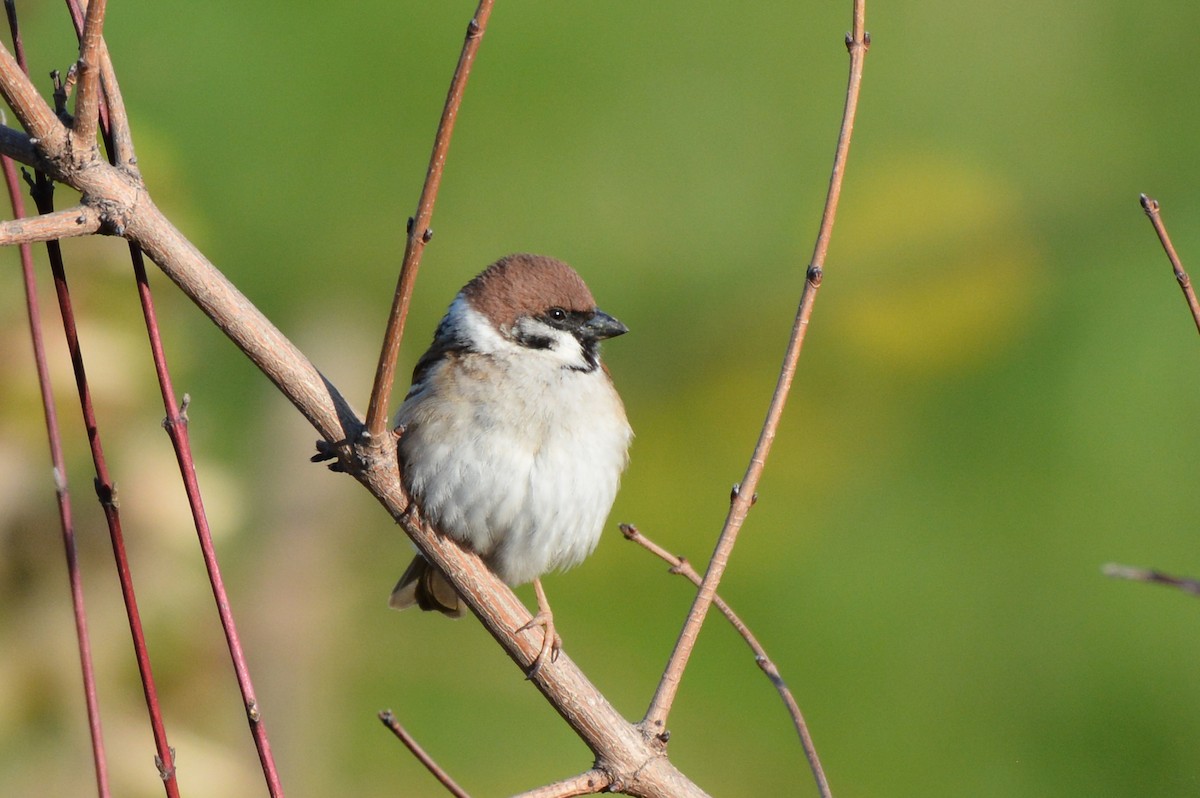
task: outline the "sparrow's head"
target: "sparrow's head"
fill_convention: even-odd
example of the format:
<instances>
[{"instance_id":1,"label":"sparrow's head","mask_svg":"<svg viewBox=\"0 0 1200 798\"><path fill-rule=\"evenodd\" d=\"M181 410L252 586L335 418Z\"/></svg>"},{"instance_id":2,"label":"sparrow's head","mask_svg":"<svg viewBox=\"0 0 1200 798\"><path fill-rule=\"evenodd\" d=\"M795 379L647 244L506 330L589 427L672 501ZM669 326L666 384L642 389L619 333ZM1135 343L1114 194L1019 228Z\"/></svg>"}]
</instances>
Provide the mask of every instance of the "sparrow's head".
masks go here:
<instances>
[{"instance_id":1,"label":"sparrow's head","mask_svg":"<svg viewBox=\"0 0 1200 798\"><path fill-rule=\"evenodd\" d=\"M499 341L486 334L471 335L474 347L483 351L521 348L539 352L569 368L586 371L597 369L599 342L629 331L625 325L597 308L592 294L580 276L566 263L544 256L518 254L505 257L490 266L464 287L456 303L464 302L498 334Z\"/></svg>"}]
</instances>

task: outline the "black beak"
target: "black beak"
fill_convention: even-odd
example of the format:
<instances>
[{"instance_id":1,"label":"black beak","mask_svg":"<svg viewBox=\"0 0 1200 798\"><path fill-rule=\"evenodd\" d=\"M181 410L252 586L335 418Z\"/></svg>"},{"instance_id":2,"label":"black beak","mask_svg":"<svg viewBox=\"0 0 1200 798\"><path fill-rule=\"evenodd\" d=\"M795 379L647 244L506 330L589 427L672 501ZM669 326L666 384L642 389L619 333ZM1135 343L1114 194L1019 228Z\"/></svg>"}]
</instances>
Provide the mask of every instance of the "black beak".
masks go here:
<instances>
[{"instance_id":1,"label":"black beak","mask_svg":"<svg viewBox=\"0 0 1200 798\"><path fill-rule=\"evenodd\" d=\"M591 318L580 327L587 335L596 340L601 340L615 337L628 332L628 327L615 318L597 309Z\"/></svg>"}]
</instances>

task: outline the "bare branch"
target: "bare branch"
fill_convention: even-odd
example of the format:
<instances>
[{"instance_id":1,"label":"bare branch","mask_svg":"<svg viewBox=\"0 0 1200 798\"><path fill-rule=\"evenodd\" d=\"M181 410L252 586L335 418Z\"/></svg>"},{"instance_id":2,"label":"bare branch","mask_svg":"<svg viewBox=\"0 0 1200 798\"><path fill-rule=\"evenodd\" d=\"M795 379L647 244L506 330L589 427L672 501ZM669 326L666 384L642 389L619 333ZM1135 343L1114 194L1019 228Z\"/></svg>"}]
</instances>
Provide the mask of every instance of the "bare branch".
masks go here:
<instances>
[{"instance_id":1,"label":"bare branch","mask_svg":"<svg viewBox=\"0 0 1200 798\"><path fill-rule=\"evenodd\" d=\"M103 0L89 0L80 44L80 51L77 67L76 109L73 130L76 147L95 147L100 106L101 84L101 62L102 34L107 2Z\"/></svg>"},{"instance_id":2,"label":"bare branch","mask_svg":"<svg viewBox=\"0 0 1200 798\"><path fill-rule=\"evenodd\" d=\"M1149 197L1145 194L1140 194L1140 202L1145 212L1149 218L1168 257L1197 327L1200 332L1200 305L1188 275L1184 268L1173 246L1160 213L1160 205L1158 201Z\"/></svg>"},{"instance_id":3,"label":"bare branch","mask_svg":"<svg viewBox=\"0 0 1200 798\"><path fill-rule=\"evenodd\" d=\"M87 206L77 206L70 209L50 213L34 217L18 218L0 223L0 246L34 243L83 236L97 233L101 226L101 218L97 209Z\"/></svg>"},{"instance_id":4,"label":"bare branch","mask_svg":"<svg viewBox=\"0 0 1200 798\"><path fill-rule=\"evenodd\" d=\"M179 798L179 789L175 775L174 752L168 742L160 704L126 550L115 484L109 471L86 372L60 247L57 241L46 242L68 349L75 377L86 436L89 443L95 472L95 489L108 527L116 568L156 750L155 761L168 798ZM52 192L35 190L34 197L42 214L52 213Z\"/></svg>"},{"instance_id":5,"label":"bare branch","mask_svg":"<svg viewBox=\"0 0 1200 798\"><path fill-rule=\"evenodd\" d=\"M446 789L450 793L457 798L470 798L469 794L458 785L448 773L437 764L407 731L399 721L391 710L381 711L378 716L383 723L409 750L421 763Z\"/></svg>"},{"instance_id":6,"label":"bare branch","mask_svg":"<svg viewBox=\"0 0 1200 798\"><path fill-rule=\"evenodd\" d=\"M494 0L481 0L468 27L464 43L440 119L428 168L415 215L409 221L405 251L369 403L366 425L367 431L375 438L381 437L387 425L391 391L393 387L397 359L421 257L425 246L432 237L432 230L429 226L445 163L453 130L472 65L483 38Z\"/></svg>"},{"instance_id":7,"label":"bare branch","mask_svg":"<svg viewBox=\"0 0 1200 798\"><path fill-rule=\"evenodd\" d=\"M182 404L177 403L159 331L157 316L141 251L135 244L129 244L136 283L146 325L150 346L166 414L163 425L172 443L222 628L235 673L249 725L269 793L274 798L281 798L283 791L271 748L219 565L190 445L189 424L186 409L191 399L185 394Z\"/></svg>"},{"instance_id":8,"label":"bare branch","mask_svg":"<svg viewBox=\"0 0 1200 798\"><path fill-rule=\"evenodd\" d=\"M1102 572L1109 577L1141 582L1159 584L1175 588L1192 595L1200 596L1200 580L1188 578L1172 576L1158 570L1146 569L1125 565L1110 563L1103 567Z\"/></svg>"},{"instance_id":9,"label":"bare branch","mask_svg":"<svg viewBox=\"0 0 1200 798\"><path fill-rule=\"evenodd\" d=\"M128 118L106 43L101 37L98 49L100 71L105 100L99 107L99 121L109 147L110 162L121 167L132 167L136 162L133 153L132 141ZM81 8L80 0L66 0L77 35L82 44L86 22L84 17L85 9Z\"/></svg>"},{"instance_id":10,"label":"bare branch","mask_svg":"<svg viewBox=\"0 0 1200 798\"><path fill-rule=\"evenodd\" d=\"M54 485L65 557L82 678L92 754L99 798L107 798L111 795L107 770L107 764L81 574L78 561L72 505L68 484L65 458L46 354L40 306L38 300L31 245L23 242L19 248L28 322L54 477ZM19 221L26 215L16 168L11 159L2 156L1 160L6 186L15 217ZM24 59L15 6L12 0L6 0L6 10L18 60L24 69Z\"/></svg>"},{"instance_id":11,"label":"bare branch","mask_svg":"<svg viewBox=\"0 0 1200 798\"><path fill-rule=\"evenodd\" d=\"M755 655L755 662L766 675L781 697L792 719L822 798L832 798L832 793L805 720L799 706L776 666L749 628L723 599L718 594L714 599L714 603L747 644ZM699 587L703 580L687 560L666 550L640 532L636 526L621 523L620 530L626 539L638 544L670 565L670 573L681 575Z\"/></svg>"},{"instance_id":12,"label":"bare branch","mask_svg":"<svg viewBox=\"0 0 1200 798\"><path fill-rule=\"evenodd\" d=\"M576 796L595 794L605 791L611 784L608 775L601 771L594 769L573 777L518 794L512 798L572 798Z\"/></svg>"},{"instance_id":13,"label":"bare branch","mask_svg":"<svg viewBox=\"0 0 1200 798\"><path fill-rule=\"evenodd\" d=\"M821 224L785 357L758 441L739 489L735 489L728 515L703 581L642 723L647 734L656 735L666 732L666 722L685 669L743 523L756 497L754 492L771 448L791 386L815 299L823 276L823 268L838 204L861 85L863 65L870 41L865 29L865 0L854 0L852 31L845 39L850 55L850 70L844 109L829 187Z\"/></svg>"}]
</instances>

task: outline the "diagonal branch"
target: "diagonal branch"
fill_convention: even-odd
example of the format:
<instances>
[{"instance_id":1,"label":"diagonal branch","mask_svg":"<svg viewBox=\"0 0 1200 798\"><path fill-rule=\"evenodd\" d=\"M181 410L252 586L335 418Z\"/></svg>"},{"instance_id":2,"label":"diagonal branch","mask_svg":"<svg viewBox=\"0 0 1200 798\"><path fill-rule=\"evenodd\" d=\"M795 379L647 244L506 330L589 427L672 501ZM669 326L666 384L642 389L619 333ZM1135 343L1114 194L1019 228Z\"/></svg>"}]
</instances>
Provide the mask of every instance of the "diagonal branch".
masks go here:
<instances>
[{"instance_id":1,"label":"diagonal branch","mask_svg":"<svg viewBox=\"0 0 1200 798\"><path fill-rule=\"evenodd\" d=\"M1172 244L1164 223L1161 217L1159 202L1145 194L1140 194L1140 202L1145 212L1149 218L1168 257L1197 327L1200 331L1200 305L1188 275L1183 266L1181 261Z\"/></svg>"},{"instance_id":2,"label":"diagonal branch","mask_svg":"<svg viewBox=\"0 0 1200 798\"><path fill-rule=\"evenodd\" d=\"M410 733L402 725L391 710L386 710L379 713L378 717L385 726L396 736L447 791L457 798L470 798L469 794L459 786L447 772L433 760L431 756L424 750Z\"/></svg>"},{"instance_id":3,"label":"diagonal branch","mask_svg":"<svg viewBox=\"0 0 1200 798\"><path fill-rule=\"evenodd\" d=\"M774 662L770 659L762 645L748 627L724 600L719 595L714 598L714 603L751 649L755 656L755 662L768 678L776 689L788 710L799 737L822 798L831 798L832 793L802 712ZM633 525L621 524L620 529L625 538L640 545L669 564L671 573L681 575L699 587L703 580L686 559L673 554L645 536Z\"/></svg>"},{"instance_id":4,"label":"diagonal branch","mask_svg":"<svg viewBox=\"0 0 1200 798\"><path fill-rule=\"evenodd\" d=\"M43 99L11 53L5 47L0 47L0 92L18 118L40 152L60 152L67 140L67 131L52 109ZM15 158L19 158L16 153L5 152Z\"/></svg>"},{"instance_id":5,"label":"diagonal branch","mask_svg":"<svg viewBox=\"0 0 1200 798\"><path fill-rule=\"evenodd\" d=\"M99 798L107 798L111 795L93 658L91 650L81 572L79 567L72 504L68 486L66 464L45 349L40 306L37 295L31 246L26 242L20 246L20 256L30 334L49 447L65 557L82 678L92 755ZM2 163L6 186L15 216L21 220L25 212L16 169L11 160L4 156ZM20 41L14 6L9 2L7 6L10 27L17 42L16 51L21 54Z\"/></svg>"},{"instance_id":6,"label":"diagonal branch","mask_svg":"<svg viewBox=\"0 0 1200 798\"><path fill-rule=\"evenodd\" d=\"M73 208L49 213L33 217L20 217L0 223L0 246L34 243L89 235L99 232L101 225L100 213L93 207L81 205Z\"/></svg>"},{"instance_id":7,"label":"diagonal branch","mask_svg":"<svg viewBox=\"0 0 1200 798\"><path fill-rule=\"evenodd\" d=\"M841 189L860 90L863 66L870 41L865 29L865 0L854 0L852 32L845 37L850 56L850 70L841 127L835 152L834 164L820 228L784 360L759 438L739 490L735 489L727 518L699 590L642 724L646 734L660 735L666 732L666 721L691 654L742 525L755 498L755 490L774 440L781 416L788 397L813 306L821 281Z\"/></svg>"},{"instance_id":8,"label":"diagonal branch","mask_svg":"<svg viewBox=\"0 0 1200 798\"><path fill-rule=\"evenodd\" d=\"M492 10L493 0L481 0L468 27L464 43L439 123L428 168L415 215L409 220L405 251L369 403L366 428L371 436L379 439L386 428L398 354L422 254L433 233L429 226L445 163L453 130L470 72Z\"/></svg>"}]
</instances>

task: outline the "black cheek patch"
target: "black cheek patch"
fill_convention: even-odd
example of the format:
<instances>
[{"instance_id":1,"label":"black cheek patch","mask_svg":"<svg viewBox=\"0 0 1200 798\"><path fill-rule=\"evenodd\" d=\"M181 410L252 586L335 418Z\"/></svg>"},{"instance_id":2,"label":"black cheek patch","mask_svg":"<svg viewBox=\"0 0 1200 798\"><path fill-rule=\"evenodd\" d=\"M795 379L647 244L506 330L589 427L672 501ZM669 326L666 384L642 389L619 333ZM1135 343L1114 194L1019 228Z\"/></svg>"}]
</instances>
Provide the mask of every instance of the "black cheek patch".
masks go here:
<instances>
[{"instance_id":1,"label":"black cheek patch","mask_svg":"<svg viewBox=\"0 0 1200 798\"><path fill-rule=\"evenodd\" d=\"M547 336L528 333L517 329L514 339L518 344L527 348L543 350L550 349L553 344L553 339Z\"/></svg>"}]
</instances>

